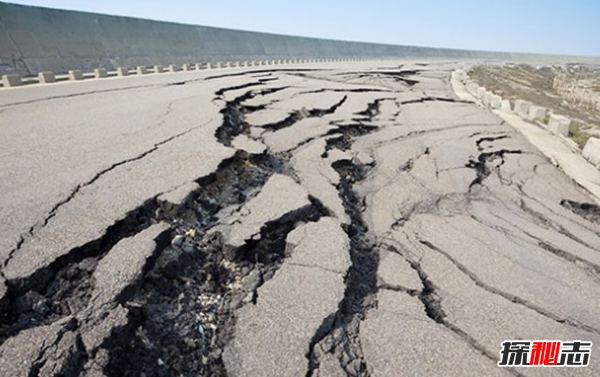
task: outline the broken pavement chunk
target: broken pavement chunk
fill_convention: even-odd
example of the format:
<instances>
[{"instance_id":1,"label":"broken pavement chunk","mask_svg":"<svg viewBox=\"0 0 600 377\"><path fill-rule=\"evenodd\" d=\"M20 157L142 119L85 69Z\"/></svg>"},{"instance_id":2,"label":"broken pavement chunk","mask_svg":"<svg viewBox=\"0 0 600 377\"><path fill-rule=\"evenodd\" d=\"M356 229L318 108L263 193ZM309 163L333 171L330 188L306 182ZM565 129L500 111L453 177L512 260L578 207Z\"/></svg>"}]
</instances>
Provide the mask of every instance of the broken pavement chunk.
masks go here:
<instances>
[{"instance_id":1,"label":"broken pavement chunk","mask_svg":"<svg viewBox=\"0 0 600 377\"><path fill-rule=\"evenodd\" d=\"M279 218L286 214L311 204L306 190L299 185L291 178L287 176L279 174L274 174L266 183L258 195L252 199L236 213L226 220L226 225L218 227L224 234L225 241L229 246L240 247L248 240L259 234L263 225Z\"/></svg>"},{"instance_id":2,"label":"broken pavement chunk","mask_svg":"<svg viewBox=\"0 0 600 377\"><path fill-rule=\"evenodd\" d=\"M326 217L317 222L303 225L289 234L286 240L292 255L277 272L273 278L259 288L257 305L246 305L237 312L236 337L225 349L223 359L230 377L259 375L266 376L297 376L306 375L307 361L305 356L309 351L309 345L313 336L326 318L336 311L345 289L344 279L345 273L350 265L349 250L349 242L337 219Z\"/></svg>"},{"instance_id":3,"label":"broken pavement chunk","mask_svg":"<svg viewBox=\"0 0 600 377\"><path fill-rule=\"evenodd\" d=\"M156 239L169 229L169 225L165 223L160 223L154 225L132 237L126 238L117 243L110 251L107 256L100 261L94 273L95 285L91 300L90 305L97 308L107 303L113 302L117 296L121 294L126 288L134 284L141 278L144 266L146 265L147 261L154 253L157 247Z\"/></svg>"},{"instance_id":4,"label":"broken pavement chunk","mask_svg":"<svg viewBox=\"0 0 600 377\"><path fill-rule=\"evenodd\" d=\"M76 343L74 334L70 331L74 325L73 318L66 318L49 325L25 330L7 340L0 348L0 376L27 377L37 368L43 367L47 371L51 370L58 372L70 362L68 355L76 352ZM63 357L56 357L59 353ZM51 357L45 358L51 353Z\"/></svg>"},{"instance_id":5,"label":"broken pavement chunk","mask_svg":"<svg viewBox=\"0 0 600 377\"><path fill-rule=\"evenodd\" d=\"M175 207L184 205L192 192L200 188L199 184L195 182L190 182L179 187L173 190L159 196L158 199L159 202L164 202L171 206Z\"/></svg>"},{"instance_id":6,"label":"broken pavement chunk","mask_svg":"<svg viewBox=\"0 0 600 377\"><path fill-rule=\"evenodd\" d=\"M243 134L240 134L234 138L232 142L232 146L237 149L245 151L249 153L256 154L260 154L266 152L266 146L258 141L256 141Z\"/></svg>"},{"instance_id":7,"label":"broken pavement chunk","mask_svg":"<svg viewBox=\"0 0 600 377\"><path fill-rule=\"evenodd\" d=\"M422 290L422 284L420 278L413 268L411 268L410 263L401 256L393 252L383 252L381 258L378 269L378 278L385 284L393 286L399 286L411 290L418 291Z\"/></svg>"},{"instance_id":8,"label":"broken pavement chunk","mask_svg":"<svg viewBox=\"0 0 600 377\"><path fill-rule=\"evenodd\" d=\"M350 264L349 245L347 234L342 230L340 220L330 217L323 217L318 222L308 223L296 229L289 234L286 240L287 246L290 250L285 253L291 255L288 262L294 264L312 267L316 267L339 273L344 275Z\"/></svg>"}]
</instances>

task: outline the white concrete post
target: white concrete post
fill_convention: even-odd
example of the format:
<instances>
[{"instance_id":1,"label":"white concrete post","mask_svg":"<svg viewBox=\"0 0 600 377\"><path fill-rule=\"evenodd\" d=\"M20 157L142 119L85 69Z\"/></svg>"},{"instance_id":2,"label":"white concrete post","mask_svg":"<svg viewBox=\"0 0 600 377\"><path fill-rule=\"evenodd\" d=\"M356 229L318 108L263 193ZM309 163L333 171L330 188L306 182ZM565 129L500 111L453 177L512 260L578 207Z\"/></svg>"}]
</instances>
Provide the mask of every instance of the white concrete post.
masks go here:
<instances>
[{"instance_id":1,"label":"white concrete post","mask_svg":"<svg viewBox=\"0 0 600 377\"><path fill-rule=\"evenodd\" d=\"M532 105L530 102L522 100L516 100L515 102L514 109L515 113L523 118L527 119L529 115L529 110Z\"/></svg>"},{"instance_id":2,"label":"white concrete post","mask_svg":"<svg viewBox=\"0 0 600 377\"><path fill-rule=\"evenodd\" d=\"M551 114L549 118L548 126L548 130L555 134L563 135L564 136L568 136L570 127L571 121L570 119L564 116L559 115Z\"/></svg>"},{"instance_id":3,"label":"white concrete post","mask_svg":"<svg viewBox=\"0 0 600 377\"><path fill-rule=\"evenodd\" d=\"M103 68L98 68L94 70L94 77L97 78L104 78L108 76L107 70Z\"/></svg>"},{"instance_id":4,"label":"white concrete post","mask_svg":"<svg viewBox=\"0 0 600 377\"><path fill-rule=\"evenodd\" d=\"M54 83L56 80L55 76L53 72L46 71L44 72L39 72L38 74L39 82L42 83Z\"/></svg>"},{"instance_id":5,"label":"white concrete post","mask_svg":"<svg viewBox=\"0 0 600 377\"><path fill-rule=\"evenodd\" d=\"M509 113L512 112L512 108L511 103L509 100L503 100L500 107L501 111Z\"/></svg>"},{"instance_id":6,"label":"white concrete post","mask_svg":"<svg viewBox=\"0 0 600 377\"><path fill-rule=\"evenodd\" d=\"M498 95L493 94L491 98L490 106L494 109L500 109L502 104L502 98Z\"/></svg>"},{"instance_id":7,"label":"white concrete post","mask_svg":"<svg viewBox=\"0 0 600 377\"><path fill-rule=\"evenodd\" d=\"M587 159L591 163L598 167L600 164L600 139L592 137L587 142L582 152L583 157Z\"/></svg>"},{"instance_id":8,"label":"white concrete post","mask_svg":"<svg viewBox=\"0 0 600 377\"><path fill-rule=\"evenodd\" d=\"M493 93L486 91L485 92L482 99L486 106L491 106L491 104L493 97Z\"/></svg>"},{"instance_id":9,"label":"white concrete post","mask_svg":"<svg viewBox=\"0 0 600 377\"><path fill-rule=\"evenodd\" d=\"M21 76L13 74L2 75L2 79L4 87L14 87L23 85L22 79Z\"/></svg>"},{"instance_id":10,"label":"white concrete post","mask_svg":"<svg viewBox=\"0 0 600 377\"><path fill-rule=\"evenodd\" d=\"M547 113L547 109L543 107L537 106L531 106L529 110L528 116L528 120L533 121L540 120L538 121L543 121L545 118Z\"/></svg>"},{"instance_id":11,"label":"white concrete post","mask_svg":"<svg viewBox=\"0 0 600 377\"><path fill-rule=\"evenodd\" d=\"M68 73L69 80L74 81L84 80L83 79L83 75L81 71L79 70L69 70Z\"/></svg>"},{"instance_id":12,"label":"white concrete post","mask_svg":"<svg viewBox=\"0 0 600 377\"><path fill-rule=\"evenodd\" d=\"M478 87L477 90L477 98L480 98L478 99L483 100L484 93L486 92L486 89L482 87Z\"/></svg>"}]
</instances>

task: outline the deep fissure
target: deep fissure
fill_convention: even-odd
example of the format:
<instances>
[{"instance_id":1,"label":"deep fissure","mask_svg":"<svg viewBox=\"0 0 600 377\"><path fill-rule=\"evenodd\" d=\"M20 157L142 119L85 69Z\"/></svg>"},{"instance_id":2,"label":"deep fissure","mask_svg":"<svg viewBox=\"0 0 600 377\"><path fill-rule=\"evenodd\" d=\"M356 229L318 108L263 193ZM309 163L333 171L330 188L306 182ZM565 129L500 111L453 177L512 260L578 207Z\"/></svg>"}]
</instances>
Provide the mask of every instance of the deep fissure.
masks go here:
<instances>
[{"instance_id":1,"label":"deep fissure","mask_svg":"<svg viewBox=\"0 0 600 377\"><path fill-rule=\"evenodd\" d=\"M98 261L108 253L120 240L138 233L157 221L153 215L157 208L157 203L155 199L151 199L108 228L103 236L82 246L72 250L52 263L48 266L37 271L31 276L25 279L7 281L8 293L8 311L0 314L0 324L1 332L0 343L26 329L49 324L74 313L86 306L93 286L92 276Z\"/></svg>"},{"instance_id":2,"label":"deep fissure","mask_svg":"<svg viewBox=\"0 0 600 377\"><path fill-rule=\"evenodd\" d=\"M362 218L363 200L353 189L353 185L366 178L367 168L353 163L348 160L340 160L333 163L332 167L338 172L341 180L337 187L343 202L345 209L352 222L343 228L350 238L350 255L352 263L345 280L346 289L337 311L326 318L314 335L309 345L307 377L312 377L320 365L315 347L320 347L323 352L333 354L339 361L341 367L348 376L370 376L367 363L362 353L362 347L359 339L360 323L365 317L366 312L374 307L378 288L376 274L379 259L374 242L368 235L368 229Z\"/></svg>"},{"instance_id":3,"label":"deep fissure","mask_svg":"<svg viewBox=\"0 0 600 377\"><path fill-rule=\"evenodd\" d=\"M485 179L489 177L492 172L492 169L497 169L504 164L506 154L522 154L523 152L519 150L509 150L504 149L500 150L489 152L479 154L477 160L472 159L464 166L476 170L477 177L471 182L470 187L482 184ZM495 160L501 161L495 166L491 166Z\"/></svg>"}]
</instances>

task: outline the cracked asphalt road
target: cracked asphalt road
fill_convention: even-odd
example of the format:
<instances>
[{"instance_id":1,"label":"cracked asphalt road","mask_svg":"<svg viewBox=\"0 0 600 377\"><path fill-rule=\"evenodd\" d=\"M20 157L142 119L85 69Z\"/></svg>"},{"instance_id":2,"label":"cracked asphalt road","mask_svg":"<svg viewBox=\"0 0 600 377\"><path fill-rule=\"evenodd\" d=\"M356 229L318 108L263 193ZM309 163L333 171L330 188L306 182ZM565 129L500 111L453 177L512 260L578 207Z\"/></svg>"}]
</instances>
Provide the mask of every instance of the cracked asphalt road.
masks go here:
<instances>
[{"instance_id":1,"label":"cracked asphalt road","mask_svg":"<svg viewBox=\"0 0 600 377\"><path fill-rule=\"evenodd\" d=\"M497 365L501 341L512 339L600 340L600 228L593 199L512 128L487 110L454 97L449 76L458 63L442 62L366 63L271 69L263 67L89 81L0 91L0 376L351 376L446 375L599 376L600 364L593 350L589 368L499 369Z\"/></svg>"}]
</instances>

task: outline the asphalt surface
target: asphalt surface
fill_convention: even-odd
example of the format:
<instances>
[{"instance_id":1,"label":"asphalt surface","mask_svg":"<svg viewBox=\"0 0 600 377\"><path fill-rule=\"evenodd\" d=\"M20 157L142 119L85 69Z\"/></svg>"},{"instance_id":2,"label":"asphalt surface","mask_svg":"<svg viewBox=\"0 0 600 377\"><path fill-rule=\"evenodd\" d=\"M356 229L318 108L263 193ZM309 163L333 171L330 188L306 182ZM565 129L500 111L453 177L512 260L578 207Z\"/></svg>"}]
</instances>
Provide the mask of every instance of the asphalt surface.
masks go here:
<instances>
[{"instance_id":1,"label":"asphalt surface","mask_svg":"<svg viewBox=\"0 0 600 377\"><path fill-rule=\"evenodd\" d=\"M374 62L213 70L99 80L0 90L0 375L5 376L418 376L513 375L536 376L599 376L600 364L594 348L588 368L498 368L499 353L503 340L584 340L600 344L600 211L589 193L575 183L503 119L476 104L454 96L449 76L459 63L434 61L426 62Z\"/></svg>"}]
</instances>

